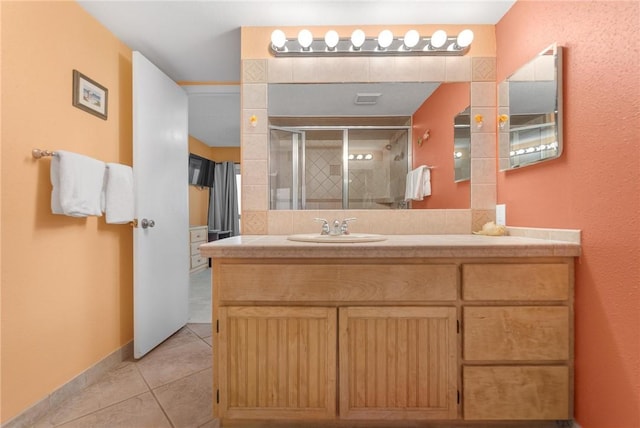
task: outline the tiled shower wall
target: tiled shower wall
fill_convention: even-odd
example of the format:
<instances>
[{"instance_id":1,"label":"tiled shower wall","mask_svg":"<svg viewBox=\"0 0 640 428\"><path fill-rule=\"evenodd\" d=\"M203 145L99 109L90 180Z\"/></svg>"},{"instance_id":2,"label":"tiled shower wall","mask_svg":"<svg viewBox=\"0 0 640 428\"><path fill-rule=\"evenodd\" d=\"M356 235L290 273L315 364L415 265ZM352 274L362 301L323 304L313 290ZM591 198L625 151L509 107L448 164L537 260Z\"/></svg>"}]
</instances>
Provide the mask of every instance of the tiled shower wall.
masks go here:
<instances>
[{"instance_id":1,"label":"tiled shower wall","mask_svg":"<svg viewBox=\"0 0 640 428\"><path fill-rule=\"evenodd\" d=\"M350 229L355 232L371 232L389 234L466 234L481 228L484 223L495 218L496 190L496 112L495 57L460 57L395 57L373 58L293 58L243 59L242 64L242 197L242 211L243 234L284 234L317 232L318 226L313 217L336 218L354 217L358 219ZM414 81L471 82L471 107L472 123L477 115L483 115L482 127L473 126L471 137L471 195L470 210L337 210L269 211L267 83L385 82ZM254 114L258 119L256 126L250 126L249 119Z\"/></svg>"}]
</instances>

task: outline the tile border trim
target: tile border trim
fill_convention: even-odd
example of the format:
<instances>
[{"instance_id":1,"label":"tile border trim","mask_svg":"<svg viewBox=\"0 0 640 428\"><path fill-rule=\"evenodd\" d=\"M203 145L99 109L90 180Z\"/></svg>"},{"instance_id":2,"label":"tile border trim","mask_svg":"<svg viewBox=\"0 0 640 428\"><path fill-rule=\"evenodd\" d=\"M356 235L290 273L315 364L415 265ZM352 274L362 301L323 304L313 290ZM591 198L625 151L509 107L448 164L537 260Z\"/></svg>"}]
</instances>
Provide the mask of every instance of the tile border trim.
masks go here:
<instances>
[{"instance_id":1,"label":"tile border trim","mask_svg":"<svg viewBox=\"0 0 640 428\"><path fill-rule=\"evenodd\" d=\"M49 411L58 406L63 402L95 383L105 374L110 370L119 364L133 357L133 341L131 341L119 348L50 393L45 397L29 407L13 418L1 425L2 428L14 428L30 426L46 415Z\"/></svg>"}]
</instances>

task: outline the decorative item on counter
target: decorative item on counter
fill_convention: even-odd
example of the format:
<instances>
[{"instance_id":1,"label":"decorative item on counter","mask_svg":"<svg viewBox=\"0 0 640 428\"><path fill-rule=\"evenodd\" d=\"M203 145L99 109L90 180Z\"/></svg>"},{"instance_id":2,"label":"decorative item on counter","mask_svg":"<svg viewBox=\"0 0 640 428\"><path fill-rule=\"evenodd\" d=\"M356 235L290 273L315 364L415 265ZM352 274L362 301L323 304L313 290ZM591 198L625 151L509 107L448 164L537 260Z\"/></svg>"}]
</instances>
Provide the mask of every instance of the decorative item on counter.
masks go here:
<instances>
[{"instance_id":1,"label":"decorative item on counter","mask_svg":"<svg viewBox=\"0 0 640 428\"><path fill-rule=\"evenodd\" d=\"M504 129L508 121L509 117L507 114L502 114L498 116L498 120L499 126L500 129Z\"/></svg>"},{"instance_id":2,"label":"decorative item on counter","mask_svg":"<svg viewBox=\"0 0 640 428\"><path fill-rule=\"evenodd\" d=\"M474 118L475 119L476 127L479 129L483 127L483 119L484 121L483 115L479 114L476 114Z\"/></svg>"},{"instance_id":3,"label":"decorative item on counter","mask_svg":"<svg viewBox=\"0 0 640 428\"><path fill-rule=\"evenodd\" d=\"M417 141L419 147L420 146L421 146L423 142L427 141L430 135L430 129L426 129L421 137L419 137Z\"/></svg>"},{"instance_id":4,"label":"decorative item on counter","mask_svg":"<svg viewBox=\"0 0 640 428\"><path fill-rule=\"evenodd\" d=\"M252 127L256 127L258 119L256 115L251 115L249 119L249 122Z\"/></svg>"},{"instance_id":5,"label":"decorative item on counter","mask_svg":"<svg viewBox=\"0 0 640 428\"><path fill-rule=\"evenodd\" d=\"M476 232L472 233L478 235L493 236L503 236L507 234L506 226L502 225L497 225L492 221L491 221L484 224L481 231Z\"/></svg>"}]
</instances>

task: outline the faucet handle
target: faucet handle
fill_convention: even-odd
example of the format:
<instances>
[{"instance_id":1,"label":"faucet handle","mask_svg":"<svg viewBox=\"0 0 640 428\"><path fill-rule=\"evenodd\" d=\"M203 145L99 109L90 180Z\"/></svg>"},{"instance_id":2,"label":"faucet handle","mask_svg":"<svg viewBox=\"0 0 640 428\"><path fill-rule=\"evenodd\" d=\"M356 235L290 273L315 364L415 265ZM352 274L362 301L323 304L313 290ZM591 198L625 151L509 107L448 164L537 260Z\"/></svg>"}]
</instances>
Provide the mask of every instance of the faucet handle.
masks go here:
<instances>
[{"instance_id":1,"label":"faucet handle","mask_svg":"<svg viewBox=\"0 0 640 428\"><path fill-rule=\"evenodd\" d=\"M326 219L318 218L314 218L314 221L323 223L322 224L321 229L321 235L328 235L330 230L329 227L328 221Z\"/></svg>"},{"instance_id":2,"label":"faucet handle","mask_svg":"<svg viewBox=\"0 0 640 428\"><path fill-rule=\"evenodd\" d=\"M340 229L342 235L346 235L349 234L348 227L348 223L354 221L356 221L356 218L347 218L343 220L341 224Z\"/></svg>"}]
</instances>

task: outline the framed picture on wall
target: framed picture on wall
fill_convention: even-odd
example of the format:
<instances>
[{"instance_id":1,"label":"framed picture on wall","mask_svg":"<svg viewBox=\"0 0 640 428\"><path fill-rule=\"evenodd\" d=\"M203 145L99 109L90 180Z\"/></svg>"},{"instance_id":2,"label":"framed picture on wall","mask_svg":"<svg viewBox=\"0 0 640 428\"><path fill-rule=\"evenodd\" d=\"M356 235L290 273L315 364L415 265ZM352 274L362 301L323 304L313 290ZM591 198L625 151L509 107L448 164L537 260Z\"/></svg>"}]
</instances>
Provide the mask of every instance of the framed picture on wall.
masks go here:
<instances>
[{"instance_id":1,"label":"framed picture on wall","mask_svg":"<svg viewBox=\"0 0 640 428\"><path fill-rule=\"evenodd\" d=\"M108 97L108 89L74 69L73 71L73 105L78 108L106 120L107 119Z\"/></svg>"}]
</instances>

